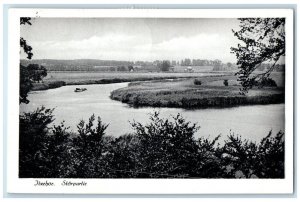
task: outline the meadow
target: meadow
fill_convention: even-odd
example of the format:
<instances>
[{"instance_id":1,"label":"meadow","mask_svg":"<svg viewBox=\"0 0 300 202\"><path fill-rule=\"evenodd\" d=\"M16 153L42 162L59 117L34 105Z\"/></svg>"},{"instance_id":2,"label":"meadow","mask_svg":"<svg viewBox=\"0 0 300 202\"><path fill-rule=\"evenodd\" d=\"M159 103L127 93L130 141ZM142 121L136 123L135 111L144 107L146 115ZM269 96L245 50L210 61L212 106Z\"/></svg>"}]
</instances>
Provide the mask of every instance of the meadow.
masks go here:
<instances>
[{"instance_id":1,"label":"meadow","mask_svg":"<svg viewBox=\"0 0 300 202\"><path fill-rule=\"evenodd\" d=\"M68 84L79 82L90 81L105 79L129 79L127 80L134 79L141 79L139 80L147 79L151 79L155 78L159 79L170 78L176 78L197 77L203 75L203 72L188 73L176 72L77 72L73 71L75 72L48 72L47 78L43 78L45 82L50 81L64 81ZM207 72L205 74L215 75L219 75L222 74L217 72L215 73L207 73Z\"/></svg>"},{"instance_id":2,"label":"meadow","mask_svg":"<svg viewBox=\"0 0 300 202\"><path fill-rule=\"evenodd\" d=\"M207 73L199 72L190 73L170 72L91 72L85 71L87 72L71 71L52 71L47 73L47 77L44 78L42 83L35 83L32 90L45 90L62 86L67 85L76 85L99 84L117 83L124 82L144 81L155 80L168 79L185 78L195 78L204 75L224 75L224 73L218 73L210 72L212 73L206 72Z\"/></svg>"},{"instance_id":3,"label":"meadow","mask_svg":"<svg viewBox=\"0 0 300 202\"><path fill-rule=\"evenodd\" d=\"M197 78L198 84L195 83L195 78L168 80L141 82L136 82L132 83L127 87L113 91L111 94L112 99L124 102L136 107L146 106L159 107L176 107L189 109L194 108L221 107L226 107L239 105L262 104L269 104L284 103L284 81L282 73L273 73L272 77L277 84L277 87L268 87L260 88L256 87L252 89L244 95L240 92L240 86L235 75L202 76ZM228 86L223 85L226 79L228 82Z\"/></svg>"}]
</instances>

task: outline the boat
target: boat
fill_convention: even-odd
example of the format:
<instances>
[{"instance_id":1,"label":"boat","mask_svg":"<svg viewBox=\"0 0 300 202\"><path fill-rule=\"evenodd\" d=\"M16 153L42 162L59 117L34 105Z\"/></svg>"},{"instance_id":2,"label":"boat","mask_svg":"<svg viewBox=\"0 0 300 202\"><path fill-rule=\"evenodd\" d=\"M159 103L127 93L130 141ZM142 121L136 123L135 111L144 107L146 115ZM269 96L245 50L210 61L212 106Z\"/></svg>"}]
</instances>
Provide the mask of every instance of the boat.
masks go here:
<instances>
[{"instance_id":1,"label":"boat","mask_svg":"<svg viewBox=\"0 0 300 202\"><path fill-rule=\"evenodd\" d=\"M82 92L88 90L85 88L77 88L73 91L76 92Z\"/></svg>"}]
</instances>

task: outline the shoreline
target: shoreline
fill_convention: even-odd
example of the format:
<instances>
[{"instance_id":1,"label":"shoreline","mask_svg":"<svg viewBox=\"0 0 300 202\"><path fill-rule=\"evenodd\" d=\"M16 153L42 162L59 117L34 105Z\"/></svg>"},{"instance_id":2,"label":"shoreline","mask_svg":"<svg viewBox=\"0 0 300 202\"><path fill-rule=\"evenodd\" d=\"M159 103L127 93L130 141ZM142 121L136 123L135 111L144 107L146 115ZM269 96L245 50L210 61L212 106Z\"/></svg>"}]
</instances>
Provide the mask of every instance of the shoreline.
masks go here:
<instances>
[{"instance_id":1,"label":"shoreline","mask_svg":"<svg viewBox=\"0 0 300 202\"><path fill-rule=\"evenodd\" d=\"M284 104L285 98L280 94L273 94L275 95L268 96L236 97L218 97L206 98L192 99L186 98L181 101L177 102L173 101L173 102L156 101L150 102L139 101L139 98L135 97L133 99L123 100L119 97L112 95L109 97L113 100L119 101L127 104L131 107L136 108L150 107L175 108L180 108L188 110L199 109L213 109L211 108L217 109L228 108L242 106L260 105L279 104Z\"/></svg>"},{"instance_id":2,"label":"shoreline","mask_svg":"<svg viewBox=\"0 0 300 202\"><path fill-rule=\"evenodd\" d=\"M118 89L111 92L110 97L113 100L119 101L127 104L131 107L139 108L142 107L160 107L173 108L194 109L217 108L225 108L250 105L282 104L285 100L284 91L280 88L253 89L245 95L239 95L239 86L235 85L227 86L213 86L208 83L218 80L221 78L223 79L224 75L208 75L210 76L194 77L188 77L184 76L180 77L168 76L164 77L115 78L94 80L72 81L44 81L44 83L35 83L32 91L39 91L57 88L69 85L83 85L106 84L122 83L127 82L129 83L128 87ZM195 78L200 79L205 83L199 86L191 85L191 81L194 81ZM178 89L178 87L169 87L175 84L180 85L182 89ZM167 88L161 88L165 85L170 86Z\"/></svg>"},{"instance_id":3,"label":"shoreline","mask_svg":"<svg viewBox=\"0 0 300 202\"><path fill-rule=\"evenodd\" d=\"M239 85L233 83L233 79L228 81L232 84L228 86L219 83L222 82L216 78L201 78L202 85L198 85L194 84L194 79L178 80L172 81L142 82L128 85L128 87L123 88L112 91L110 97L111 99L125 103L132 107L160 107L173 108L194 109L217 108L224 108L249 105L253 105L280 104L285 102L285 98L284 89L280 87L276 87L254 88L244 95L240 94Z\"/></svg>"},{"instance_id":4,"label":"shoreline","mask_svg":"<svg viewBox=\"0 0 300 202\"><path fill-rule=\"evenodd\" d=\"M175 80L180 79L190 79L199 78L199 76L173 76L153 77L146 77L140 76L142 77L132 78L105 78L97 80L90 80L74 81L54 80L46 80L45 79L43 83L34 83L31 91L38 91L51 89L58 88L63 86L72 85L85 85L104 84L123 83L128 82L132 82L161 81L171 79ZM208 75L200 76L201 78L212 77L220 77L230 75L230 72L229 74L213 75Z\"/></svg>"},{"instance_id":5,"label":"shoreline","mask_svg":"<svg viewBox=\"0 0 300 202\"><path fill-rule=\"evenodd\" d=\"M72 81L68 82L64 81L45 81L42 83L34 83L32 88L31 91L38 91L51 89L58 88L63 86L74 85L85 85L104 84L110 84L119 83L134 82L153 81L159 81L171 79L178 79L197 78L195 77L154 77L152 78L137 78L121 79L117 78L109 79L91 80L79 81Z\"/></svg>"}]
</instances>

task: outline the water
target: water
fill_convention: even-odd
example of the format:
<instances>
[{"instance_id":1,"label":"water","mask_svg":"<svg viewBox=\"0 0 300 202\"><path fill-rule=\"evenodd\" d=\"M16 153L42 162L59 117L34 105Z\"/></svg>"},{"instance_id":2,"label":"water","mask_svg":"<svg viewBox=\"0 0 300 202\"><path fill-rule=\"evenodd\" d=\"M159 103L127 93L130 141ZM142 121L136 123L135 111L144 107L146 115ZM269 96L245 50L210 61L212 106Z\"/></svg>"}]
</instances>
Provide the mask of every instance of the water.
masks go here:
<instances>
[{"instance_id":1,"label":"water","mask_svg":"<svg viewBox=\"0 0 300 202\"><path fill-rule=\"evenodd\" d=\"M284 104L260 105L233 107L234 108L214 109L187 110L175 108L153 108L149 107L141 108L133 108L121 102L112 100L109 97L111 91L119 88L126 87L129 83L117 83L119 84L89 85L82 85L81 88L87 88L87 91L75 93L74 89L79 86L65 86L60 88L43 91L37 91L29 93L30 104L20 104L20 113L25 112L32 111L43 105L47 108L55 108L54 112L55 118L54 124L58 124L65 119L65 125L70 126L70 130L76 131L76 126L81 119L87 120L93 113L101 118L105 123L109 123L107 130L107 135L119 136L133 131L129 122L135 120L142 123L149 123L149 113L153 113L155 110L159 111L162 117L169 118L173 115L180 113L189 121L193 123L197 122L200 127L201 127L195 136L198 137L203 136L211 138L221 134L221 140L225 139L232 132L236 134L240 134L243 138L255 141L260 141L262 137L266 136L271 129L274 133L284 129Z\"/></svg>"}]
</instances>

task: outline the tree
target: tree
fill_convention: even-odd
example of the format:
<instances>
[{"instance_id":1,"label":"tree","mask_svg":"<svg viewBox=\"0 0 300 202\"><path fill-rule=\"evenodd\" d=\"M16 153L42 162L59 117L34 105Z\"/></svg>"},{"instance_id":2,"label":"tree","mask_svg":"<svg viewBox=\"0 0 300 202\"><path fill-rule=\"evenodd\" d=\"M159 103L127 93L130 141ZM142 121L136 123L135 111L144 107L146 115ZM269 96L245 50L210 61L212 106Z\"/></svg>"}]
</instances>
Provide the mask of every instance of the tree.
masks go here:
<instances>
[{"instance_id":1,"label":"tree","mask_svg":"<svg viewBox=\"0 0 300 202\"><path fill-rule=\"evenodd\" d=\"M126 71L126 70L125 66L118 66L117 69L117 71Z\"/></svg>"},{"instance_id":2,"label":"tree","mask_svg":"<svg viewBox=\"0 0 300 202\"><path fill-rule=\"evenodd\" d=\"M114 67L109 67L110 72L111 71L115 71L117 69Z\"/></svg>"},{"instance_id":3,"label":"tree","mask_svg":"<svg viewBox=\"0 0 300 202\"><path fill-rule=\"evenodd\" d=\"M191 60L192 59L187 58L183 61L183 65L181 66L188 66L192 65Z\"/></svg>"},{"instance_id":4,"label":"tree","mask_svg":"<svg viewBox=\"0 0 300 202\"><path fill-rule=\"evenodd\" d=\"M223 82L224 86L228 86L228 84L229 84L227 79L226 78Z\"/></svg>"},{"instance_id":5,"label":"tree","mask_svg":"<svg viewBox=\"0 0 300 202\"><path fill-rule=\"evenodd\" d=\"M20 38L20 47L23 48L24 52L27 54L27 58L30 59L32 58L33 54L31 51L32 51L32 47L27 44L26 40L21 37ZM30 21L32 19L28 17L23 17L21 18L20 19L20 25L25 25L27 24L32 25Z\"/></svg>"},{"instance_id":6,"label":"tree","mask_svg":"<svg viewBox=\"0 0 300 202\"><path fill-rule=\"evenodd\" d=\"M128 66L128 71L133 71L134 69L135 68L131 65Z\"/></svg>"},{"instance_id":7,"label":"tree","mask_svg":"<svg viewBox=\"0 0 300 202\"><path fill-rule=\"evenodd\" d=\"M213 70L216 71L222 71L223 70L222 67L222 61L217 59L213 61L212 60L213 66Z\"/></svg>"},{"instance_id":8,"label":"tree","mask_svg":"<svg viewBox=\"0 0 300 202\"><path fill-rule=\"evenodd\" d=\"M37 65L38 64L30 64L26 67L20 64L20 82L19 103L24 103L26 104L30 102L27 98L29 92L32 88L34 82L40 82L46 75L47 77L47 71L45 67ZM20 46L27 55L27 57L30 61L33 55L32 51L32 47L27 44L26 40L21 37L20 38ZM24 18L20 18L20 25L24 25L28 24L31 25L30 18L22 17Z\"/></svg>"},{"instance_id":9,"label":"tree","mask_svg":"<svg viewBox=\"0 0 300 202\"><path fill-rule=\"evenodd\" d=\"M240 18L240 30L236 31L233 30L234 35L244 43L242 44L238 44L238 47L232 47L231 50L236 55L237 59L237 63L239 70L236 74L242 86L242 92L244 93L253 87L257 83L261 83L264 77L269 77L270 73L275 69L276 64L281 57L285 55L285 18ZM261 73L257 73L253 72L264 62L268 62L271 63L270 67L266 69Z\"/></svg>"},{"instance_id":10,"label":"tree","mask_svg":"<svg viewBox=\"0 0 300 202\"><path fill-rule=\"evenodd\" d=\"M164 60L161 65L161 71L165 72L168 71L169 71L171 64L170 66L170 61Z\"/></svg>"},{"instance_id":11,"label":"tree","mask_svg":"<svg viewBox=\"0 0 300 202\"><path fill-rule=\"evenodd\" d=\"M32 88L33 87L33 83L38 82L40 82L46 75L47 77L47 71L45 67L37 64L29 64L28 66L24 66L20 64L20 86L19 99L19 103L25 103L25 104L29 103L29 100L27 98L29 92Z\"/></svg>"}]
</instances>

